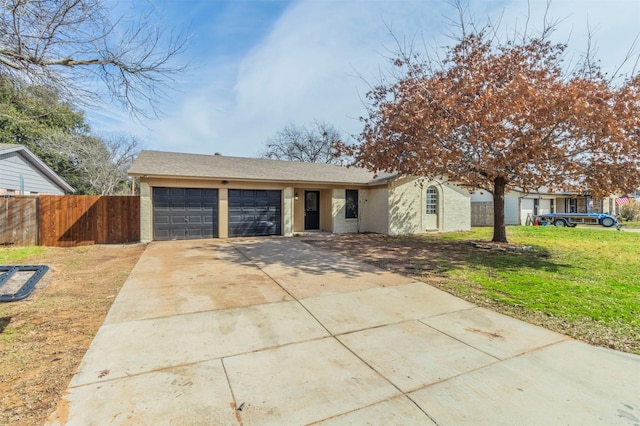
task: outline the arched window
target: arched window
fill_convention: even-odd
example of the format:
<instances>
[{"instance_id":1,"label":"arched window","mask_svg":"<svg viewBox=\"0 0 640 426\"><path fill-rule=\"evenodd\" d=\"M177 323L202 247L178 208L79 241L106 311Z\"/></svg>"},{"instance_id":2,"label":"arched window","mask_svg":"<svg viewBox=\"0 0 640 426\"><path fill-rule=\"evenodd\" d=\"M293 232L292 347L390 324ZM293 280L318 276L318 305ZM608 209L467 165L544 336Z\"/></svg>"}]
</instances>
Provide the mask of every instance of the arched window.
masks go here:
<instances>
[{"instance_id":1,"label":"arched window","mask_svg":"<svg viewBox=\"0 0 640 426\"><path fill-rule=\"evenodd\" d=\"M429 186L426 191L426 214L438 214L438 192L436 186Z\"/></svg>"}]
</instances>

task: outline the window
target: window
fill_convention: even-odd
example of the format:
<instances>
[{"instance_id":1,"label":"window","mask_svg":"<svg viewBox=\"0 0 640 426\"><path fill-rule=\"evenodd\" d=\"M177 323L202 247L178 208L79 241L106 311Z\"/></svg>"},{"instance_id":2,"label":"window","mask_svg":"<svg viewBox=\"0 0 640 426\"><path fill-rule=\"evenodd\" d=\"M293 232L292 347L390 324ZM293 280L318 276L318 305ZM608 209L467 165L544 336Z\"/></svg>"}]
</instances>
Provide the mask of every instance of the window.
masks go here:
<instances>
[{"instance_id":1,"label":"window","mask_svg":"<svg viewBox=\"0 0 640 426\"><path fill-rule=\"evenodd\" d=\"M576 198L568 198L570 199L566 199L566 207L565 211L568 213L577 213L578 209L578 203Z\"/></svg>"},{"instance_id":2,"label":"window","mask_svg":"<svg viewBox=\"0 0 640 426\"><path fill-rule=\"evenodd\" d=\"M429 186L426 191L426 214L438 214L438 192L435 186Z\"/></svg>"},{"instance_id":3,"label":"window","mask_svg":"<svg viewBox=\"0 0 640 426\"><path fill-rule=\"evenodd\" d=\"M358 199L359 197L358 190L352 190L346 189L346 197L345 219L354 219L358 217Z\"/></svg>"}]
</instances>

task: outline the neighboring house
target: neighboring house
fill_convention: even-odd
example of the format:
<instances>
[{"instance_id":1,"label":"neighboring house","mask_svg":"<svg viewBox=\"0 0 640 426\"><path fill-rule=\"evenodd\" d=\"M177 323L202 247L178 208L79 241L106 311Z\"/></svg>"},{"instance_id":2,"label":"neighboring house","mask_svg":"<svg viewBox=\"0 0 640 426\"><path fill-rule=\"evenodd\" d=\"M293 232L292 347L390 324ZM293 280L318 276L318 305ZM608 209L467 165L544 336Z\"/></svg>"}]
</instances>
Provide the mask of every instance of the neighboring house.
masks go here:
<instances>
[{"instance_id":1,"label":"neighboring house","mask_svg":"<svg viewBox=\"0 0 640 426\"><path fill-rule=\"evenodd\" d=\"M608 197L604 199L595 199L588 195L581 195L569 193L561 193L539 192L527 193L513 189L505 194L505 224L510 225L527 225L527 218L531 219L533 216L548 213L610 213L614 211L614 197ZM493 195L485 191L475 191L471 196L471 203L472 215L471 222L472 226L493 226Z\"/></svg>"},{"instance_id":2,"label":"neighboring house","mask_svg":"<svg viewBox=\"0 0 640 426\"><path fill-rule=\"evenodd\" d=\"M9 195L19 195L42 194L60 195L75 192L75 190L24 146L16 144L0 144L0 196Z\"/></svg>"},{"instance_id":3,"label":"neighboring house","mask_svg":"<svg viewBox=\"0 0 640 426\"><path fill-rule=\"evenodd\" d=\"M377 176L367 170L326 164L247 158L148 151L142 151L129 170L129 176L140 178L141 207L141 241L180 239L269 235L291 236L298 232L321 231L336 233L359 232L374 232L394 235L436 231L470 230L470 196L468 191L452 184L438 181L424 181L421 186L417 178L401 178L385 174Z\"/></svg>"}]
</instances>

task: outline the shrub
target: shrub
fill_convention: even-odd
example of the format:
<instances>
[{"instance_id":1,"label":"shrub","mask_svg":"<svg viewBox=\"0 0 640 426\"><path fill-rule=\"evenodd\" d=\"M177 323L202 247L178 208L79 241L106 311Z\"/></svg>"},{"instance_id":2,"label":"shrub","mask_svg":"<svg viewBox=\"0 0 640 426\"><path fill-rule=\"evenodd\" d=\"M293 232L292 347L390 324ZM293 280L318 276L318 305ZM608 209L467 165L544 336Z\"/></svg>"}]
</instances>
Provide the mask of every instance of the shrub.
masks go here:
<instances>
[{"instance_id":1,"label":"shrub","mask_svg":"<svg viewBox=\"0 0 640 426\"><path fill-rule=\"evenodd\" d=\"M640 220L640 203L634 201L630 201L630 203L620 206L620 215L627 221L635 221Z\"/></svg>"}]
</instances>

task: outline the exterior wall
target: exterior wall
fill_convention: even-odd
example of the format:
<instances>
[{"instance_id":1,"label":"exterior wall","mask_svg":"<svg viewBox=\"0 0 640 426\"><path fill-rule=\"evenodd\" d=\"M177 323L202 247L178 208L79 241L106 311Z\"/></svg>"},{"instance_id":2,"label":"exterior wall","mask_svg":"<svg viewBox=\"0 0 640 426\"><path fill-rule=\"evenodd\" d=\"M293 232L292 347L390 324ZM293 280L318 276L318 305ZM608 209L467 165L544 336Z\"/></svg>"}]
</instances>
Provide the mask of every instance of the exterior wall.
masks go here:
<instances>
[{"instance_id":1,"label":"exterior wall","mask_svg":"<svg viewBox=\"0 0 640 426\"><path fill-rule=\"evenodd\" d=\"M570 197L564 196L566 197L559 197L555 198L555 212L563 213L568 212L569 200L574 200L577 208L577 213L610 213L613 211L614 203L613 201L615 197L606 197L602 199L594 199L588 196L578 196Z\"/></svg>"},{"instance_id":2,"label":"exterior wall","mask_svg":"<svg viewBox=\"0 0 640 426\"><path fill-rule=\"evenodd\" d=\"M329 189L325 189L317 187L295 187L292 189L293 193L292 207L293 211L292 216L292 233L305 231L305 191L320 191L320 197L319 202L320 204L320 231L329 232L333 232L332 227L332 220L331 216L332 210L332 191ZM295 198L295 194L297 194L297 199Z\"/></svg>"},{"instance_id":3,"label":"exterior wall","mask_svg":"<svg viewBox=\"0 0 640 426\"><path fill-rule=\"evenodd\" d=\"M304 189L296 187L294 188L293 211L293 232L304 232L304 217L305 213L304 208Z\"/></svg>"},{"instance_id":4,"label":"exterior wall","mask_svg":"<svg viewBox=\"0 0 640 426\"><path fill-rule=\"evenodd\" d=\"M363 232L388 233L389 231L389 191L387 187L367 189L364 195L363 204L361 210L361 214L364 219Z\"/></svg>"},{"instance_id":5,"label":"exterior wall","mask_svg":"<svg viewBox=\"0 0 640 426\"><path fill-rule=\"evenodd\" d=\"M287 187L284 191L282 197L282 222L282 234L285 236L292 236L293 234L294 203L294 189L291 187Z\"/></svg>"},{"instance_id":6,"label":"exterior wall","mask_svg":"<svg viewBox=\"0 0 640 426\"><path fill-rule=\"evenodd\" d=\"M508 192L505 196L505 225L516 225L520 224L520 214L521 206L520 193L514 192Z\"/></svg>"},{"instance_id":7,"label":"exterior wall","mask_svg":"<svg viewBox=\"0 0 640 426\"><path fill-rule=\"evenodd\" d=\"M389 228L388 233L392 235L411 234L434 230L444 232L470 230L470 194L464 189L453 184L434 181L424 181L421 186L416 178L405 178L391 182L389 190ZM430 229L429 220L425 212L426 206L426 188L431 185L435 186L438 192L438 206L437 229Z\"/></svg>"},{"instance_id":8,"label":"exterior wall","mask_svg":"<svg viewBox=\"0 0 640 426\"><path fill-rule=\"evenodd\" d=\"M520 198L520 219L516 224L523 225L527 225L527 217L532 217L536 214L542 214L551 213L551 200L554 200L554 211L555 209L555 198L547 196L528 195ZM535 207L536 199L538 204L538 209L536 213ZM507 225L513 225L516 223L507 223Z\"/></svg>"},{"instance_id":9,"label":"exterior wall","mask_svg":"<svg viewBox=\"0 0 640 426\"><path fill-rule=\"evenodd\" d=\"M228 191L228 187L218 188L218 238L228 238L229 234L229 216Z\"/></svg>"},{"instance_id":10,"label":"exterior wall","mask_svg":"<svg viewBox=\"0 0 640 426\"><path fill-rule=\"evenodd\" d=\"M62 195L66 192L53 182L39 170L32 165L30 161L26 158L18 151L0 154L0 190L7 194L7 191L21 195L34 194L40 194Z\"/></svg>"},{"instance_id":11,"label":"exterior wall","mask_svg":"<svg viewBox=\"0 0 640 426\"><path fill-rule=\"evenodd\" d=\"M520 225L526 224L527 217L532 217L534 214L534 199L528 198L522 198L520 201L521 206L520 211L520 215L518 223Z\"/></svg>"},{"instance_id":12,"label":"exterior wall","mask_svg":"<svg viewBox=\"0 0 640 426\"><path fill-rule=\"evenodd\" d=\"M269 183L188 179L142 178L140 182L141 204L141 242L148 242L152 240L153 234L152 187L201 188L218 189L218 234L220 238L228 238L228 189L265 189L282 191L282 234L288 236L304 231L304 190L320 190L320 226L322 231L337 233L358 232L376 232L394 235L425 232L427 228L428 218L425 212L426 206L426 188L433 183L438 189L438 206L437 231L457 231L470 229L470 197L467 191L452 184L436 182L427 183L421 187L415 179L405 179L392 182L386 186L372 188L352 186L346 186L337 188L288 186L284 183ZM345 219L346 189L359 189L359 219Z\"/></svg>"},{"instance_id":13,"label":"exterior wall","mask_svg":"<svg viewBox=\"0 0 640 426\"><path fill-rule=\"evenodd\" d=\"M147 243L151 241L153 236L152 219L153 213L152 209L151 186L141 178L140 187L140 239L142 243Z\"/></svg>"},{"instance_id":14,"label":"exterior wall","mask_svg":"<svg viewBox=\"0 0 640 426\"><path fill-rule=\"evenodd\" d=\"M325 232L336 232L333 226L332 207L332 197L333 193L331 189L324 189L320 191L320 231Z\"/></svg>"},{"instance_id":15,"label":"exterior wall","mask_svg":"<svg viewBox=\"0 0 640 426\"><path fill-rule=\"evenodd\" d=\"M471 221L470 194L467 190L451 183L445 183L440 186L442 195L439 210L439 226L438 230L442 232L446 232L467 231L471 229L470 225Z\"/></svg>"},{"instance_id":16,"label":"exterior wall","mask_svg":"<svg viewBox=\"0 0 640 426\"><path fill-rule=\"evenodd\" d=\"M342 189L334 189L332 192L332 207L333 229L333 233L348 233L363 232L362 228L364 215L362 214L363 208L363 195L364 189L354 187L349 189L358 189L358 218L346 218L346 188Z\"/></svg>"},{"instance_id":17,"label":"exterior wall","mask_svg":"<svg viewBox=\"0 0 640 426\"><path fill-rule=\"evenodd\" d=\"M397 235L417 233L423 231L421 217L423 209L423 199L422 194L423 190L415 179L409 179L405 178L394 181L390 183L389 194L389 235Z\"/></svg>"}]
</instances>

